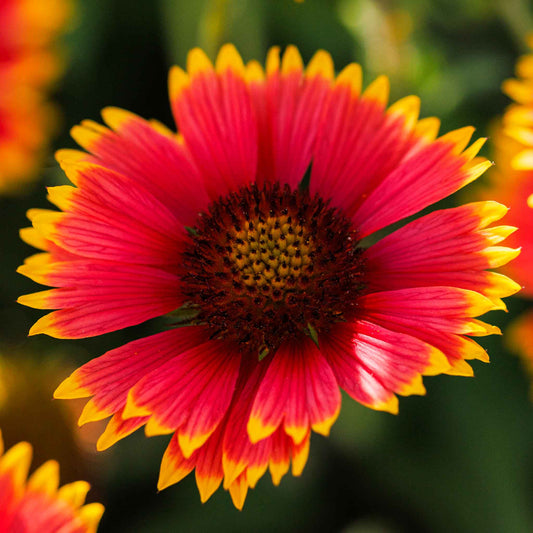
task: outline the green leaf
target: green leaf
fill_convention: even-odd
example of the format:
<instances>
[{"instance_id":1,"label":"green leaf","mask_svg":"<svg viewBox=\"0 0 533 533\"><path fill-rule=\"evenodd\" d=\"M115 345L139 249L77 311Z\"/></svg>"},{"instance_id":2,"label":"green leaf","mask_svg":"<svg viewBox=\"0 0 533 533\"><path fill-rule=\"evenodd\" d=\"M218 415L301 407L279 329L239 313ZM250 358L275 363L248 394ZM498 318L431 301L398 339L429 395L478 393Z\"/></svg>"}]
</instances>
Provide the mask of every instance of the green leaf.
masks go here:
<instances>
[{"instance_id":1,"label":"green leaf","mask_svg":"<svg viewBox=\"0 0 533 533\"><path fill-rule=\"evenodd\" d=\"M259 352L258 357L258 361L262 361L269 353L269 348L265 346Z\"/></svg>"}]
</instances>

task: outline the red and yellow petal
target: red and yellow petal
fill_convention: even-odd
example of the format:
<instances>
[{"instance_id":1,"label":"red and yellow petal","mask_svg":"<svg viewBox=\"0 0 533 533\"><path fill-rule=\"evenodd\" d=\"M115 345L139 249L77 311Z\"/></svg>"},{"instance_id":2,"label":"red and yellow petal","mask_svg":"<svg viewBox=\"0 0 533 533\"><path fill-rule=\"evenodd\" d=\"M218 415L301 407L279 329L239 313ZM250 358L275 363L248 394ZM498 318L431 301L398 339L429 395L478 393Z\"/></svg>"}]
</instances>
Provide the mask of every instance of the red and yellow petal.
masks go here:
<instances>
[{"instance_id":1,"label":"red and yellow petal","mask_svg":"<svg viewBox=\"0 0 533 533\"><path fill-rule=\"evenodd\" d=\"M297 444L303 441L310 428L326 436L339 413L341 399L336 379L328 363L311 340L302 340L297 344L288 343L281 346L274 356L256 394L247 428L250 440L255 443L271 435L282 423L285 431Z\"/></svg>"},{"instance_id":2,"label":"red and yellow petal","mask_svg":"<svg viewBox=\"0 0 533 533\"><path fill-rule=\"evenodd\" d=\"M55 398L81 398L92 396L94 407L100 412L109 416L115 413L121 413L126 405L129 392L142 378L174 358L182 351L187 351L206 342L209 337L202 328L189 327L173 329L131 342L90 361L78 369L61 384L54 393Z\"/></svg>"},{"instance_id":3,"label":"red and yellow petal","mask_svg":"<svg viewBox=\"0 0 533 533\"><path fill-rule=\"evenodd\" d=\"M362 316L375 323L394 331L415 337L443 352L451 366L448 370L442 368L442 372L458 375L473 375L472 369L463 360L468 359L478 359L488 362L488 357L483 349L464 335L488 335L499 331L473 318L492 310L503 309L503 303L495 303L477 292L450 287L435 287L412 288L372 293L362 297L360 303Z\"/></svg>"},{"instance_id":4,"label":"red and yellow petal","mask_svg":"<svg viewBox=\"0 0 533 533\"><path fill-rule=\"evenodd\" d=\"M57 153L57 158L61 165L66 167L85 162L92 162L127 177L168 206L184 225L193 225L198 212L207 208L208 198L199 171L191 157L175 135L170 135L160 127L129 112L116 108L107 108L101 113L111 130L93 121L83 121L79 126L75 126L71 132L76 141L93 155L70 150L62 150ZM70 178L76 184L76 174Z\"/></svg>"},{"instance_id":5,"label":"red and yellow petal","mask_svg":"<svg viewBox=\"0 0 533 533\"><path fill-rule=\"evenodd\" d=\"M518 249L499 246L494 246L509 235L514 228L507 226L487 227L507 214L507 208L495 202L477 202L456 208L436 211L418 219L393 232L366 250L364 255L367 266L369 287L374 290L401 289L401 288L446 285L477 291L500 303L500 298L511 295L519 290L520 286L505 276L485 271L508 261L519 253ZM453 261L449 260L453 253Z\"/></svg>"},{"instance_id":6,"label":"red and yellow petal","mask_svg":"<svg viewBox=\"0 0 533 533\"><path fill-rule=\"evenodd\" d=\"M145 416L149 414L159 425L172 431L177 431L179 444L185 457L188 457L208 439L225 415L230 403L238 376L241 356L234 348L221 341L212 340L180 353L142 378L131 390L125 412L127 418L131 412L134 416Z\"/></svg>"},{"instance_id":7,"label":"red and yellow petal","mask_svg":"<svg viewBox=\"0 0 533 533\"><path fill-rule=\"evenodd\" d=\"M74 262L54 263L45 266L29 264L20 267L18 271L31 278L60 288L21 296L18 302L39 309L60 309L39 319L30 330L30 335L44 333L59 338L82 338L101 334L137 324L172 311L181 305L182 297L174 291L179 280L177 276L161 270L140 265L127 267L105 262L73 261Z\"/></svg>"},{"instance_id":8,"label":"red and yellow petal","mask_svg":"<svg viewBox=\"0 0 533 533\"><path fill-rule=\"evenodd\" d=\"M257 126L250 96L245 78L244 66L238 53L232 45L226 45L220 50L215 68L201 49L194 49L188 54L188 74L176 67L171 70L169 84L172 109L179 129L184 138L184 142L202 176L207 192L212 200L253 182L257 166Z\"/></svg>"},{"instance_id":9,"label":"red and yellow petal","mask_svg":"<svg viewBox=\"0 0 533 533\"><path fill-rule=\"evenodd\" d=\"M398 401L395 395L424 394L425 390L420 379L420 375L433 375L447 371L450 366L444 354L439 350L415 337L388 329L374 323L360 320L353 324L339 325L336 330L326 337L322 343L321 349L333 371L340 387L359 402L375 409L398 413Z\"/></svg>"},{"instance_id":10,"label":"red and yellow petal","mask_svg":"<svg viewBox=\"0 0 533 533\"><path fill-rule=\"evenodd\" d=\"M287 183L294 189L298 186L311 162L314 146L320 131L320 120L324 103L329 89L333 81L333 63L331 57L324 51L317 52L305 69L298 50L293 46L289 46L280 59L279 49L274 47L268 53L265 80L251 80L250 89L258 122L259 143L259 157L256 180L259 184L276 181Z\"/></svg>"}]
</instances>

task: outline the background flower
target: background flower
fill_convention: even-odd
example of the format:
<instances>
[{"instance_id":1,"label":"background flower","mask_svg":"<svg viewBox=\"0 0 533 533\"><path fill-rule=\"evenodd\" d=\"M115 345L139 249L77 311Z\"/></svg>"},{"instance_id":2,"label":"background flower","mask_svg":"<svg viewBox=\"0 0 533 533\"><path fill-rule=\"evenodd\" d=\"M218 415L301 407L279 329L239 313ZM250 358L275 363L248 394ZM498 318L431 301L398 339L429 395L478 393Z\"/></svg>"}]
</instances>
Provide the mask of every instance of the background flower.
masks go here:
<instances>
[{"instance_id":1,"label":"background flower","mask_svg":"<svg viewBox=\"0 0 533 533\"><path fill-rule=\"evenodd\" d=\"M51 84L57 77L62 67L62 63L56 43L58 34L63 31L71 9L70 0L3 0L0 4L0 116L0 192L19 190L29 180L35 177L43 161L50 135L55 128L57 120L55 111L48 100L47 92Z\"/></svg>"},{"instance_id":2,"label":"background flower","mask_svg":"<svg viewBox=\"0 0 533 533\"><path fill-rule=\"evenodd\" d=\"M508 265L507 270L523 287L521 295L528 298L533 297L533 245L532 241L533 223L533 54L521 56L516 65L516 78L506 80L503 85L503 91L515 101L507 109L495 129L494 142L494 154L496 169L490 173L491 185L486 192L487 195L496 195L511 207L509 221L520 228L519 233L511 238L516 242L520 242L522 249L520 257L514 264ZM533 373L533 311L528 311L518 318L510 327L508 341L510 345L524 355L524 361L529 371ZM533 36L528 41L533 45Z\"/></svg>"},{"instance_id":3,"label":"background flower","mask_svg":"<svg viewBox=\"0 0 533 533\"><path fill-rule=\"evenodd\" d=\"M59 487L59 466L56 461L50 460L42 465L27 479L32 456L32 446L26 442L21 442L4 452L4 443L0 432L0 528L5 532L38 533L68 531L74 533L95 533L104 509L100 503L84 504L86 495L90 487L88 483L80 481Z\"/></svg>"}]
</instances>

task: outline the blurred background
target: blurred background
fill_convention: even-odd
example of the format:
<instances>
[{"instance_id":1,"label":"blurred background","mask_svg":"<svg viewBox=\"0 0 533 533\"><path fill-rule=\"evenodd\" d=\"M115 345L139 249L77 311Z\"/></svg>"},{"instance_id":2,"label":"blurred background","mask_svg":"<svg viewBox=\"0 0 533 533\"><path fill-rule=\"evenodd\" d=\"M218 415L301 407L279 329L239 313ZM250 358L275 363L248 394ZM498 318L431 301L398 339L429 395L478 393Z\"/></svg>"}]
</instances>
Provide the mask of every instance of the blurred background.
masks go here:
<instances>
[{"instance_id":1,"label":"blurred background","mask_svg":"<svg viewBox=\"0 0 533 533\"><path fill-rule=\"evenodd\" d=\"M82 407L74 402L52 400L52 391L74 368L116 346L157 330L162 325L157 321L91 340L61 341L43 336L27 338L27 331L41 313L14 303L19 295L41 289L14 271L33 250L19 240L18 229L26 226L25 211L31 207L47 207L45 186L65 183L52 154L55 149L76 147L67 131L85 117L100 121L100 109L109 105L122 107L174 127L167 99L167 71L172 64L184 65L187 52L192 46L201 46L213 57L222 42L235 42L245 59L264 59L268 46L297 44L306 62L319 47L330 51L338 69L355 60L363 65L366 85L381 72L391 77L392 101L413 92L422 98L422 116L440 116L443 132L465 125L475 125L478 135L487 135L491 121L510 103L500 90L501 81L513 76L515 60L526 51L524 39L533 29L533 5L527 0L304 0L160 0L146 3L126 0L78 0L66 20L58 51L64 66L48 97L56 104L55 132L35 174L34 182L0 198L2 220L0 278L0 421L7 447L24 438L33 443L37 465L52 457L61 461L61 483L86 478L93 486L87 501L100 501L107 507L99 531L153 533L211 531L387 533L406 532L533 532L533 410L529 394L529 379L522 364L499 337L481 340L492 358L489 365L474 361L475 379L445 376L426 378L427 397L401 398L399 416L369 410L346 398L329 440L314 434L308 464L301 478L286 477L276 489L266 475L249 495L242 513L235 510L226 491L220 490L202 506L192 476L158 494L156 487L159 465L169 437L146 438L139 431L105 452L95 453L98 424L78 429L75 421ZM495 313L487 320L504 327L532 303L518 297L508 300L509 314ZM446 205L462 200L456 194Z\"/></svg>"}]
</instances>

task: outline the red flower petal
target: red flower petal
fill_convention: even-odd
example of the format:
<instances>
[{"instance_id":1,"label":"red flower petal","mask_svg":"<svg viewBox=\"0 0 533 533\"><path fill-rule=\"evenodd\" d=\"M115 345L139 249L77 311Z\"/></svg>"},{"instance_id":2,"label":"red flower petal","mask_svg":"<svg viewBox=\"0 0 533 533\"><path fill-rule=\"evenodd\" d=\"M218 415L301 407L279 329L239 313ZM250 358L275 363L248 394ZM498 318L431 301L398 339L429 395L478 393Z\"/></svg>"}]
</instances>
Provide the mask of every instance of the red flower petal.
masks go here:
<instances>
[{"instance_id":1,"label":"red flower petal","mask_svg":"<svg viewBox=\"0 0 533 533\"><path fill-rule=\"evenodd\" d=\"M72 129L71 133L78 143L95 156L72 151L59 150L57 157L62 165L69 165L74 162L87 161L98 163L129 178L167 205L185 225L193 225L198 213L207 207L208 199L198 169L175 135L155 123L150 123L129 112L114 108L107 108L102 113L106 122L112 126L115 131L106 128L92 121L85 121Z\"/></svg>"},{"instance_id":2,"label":"red flower petal","mask_svg":"<svg viewBox=\"0 0 533 533\"><path fill-rule=\"evenodd\" d=\"M310 62L305 72L299 52L295 47L288 46L280 63L278 48L270 49L267 61L267 81L260 80L250 81L250 89L258 119L259 143L258 183L278 181L282 183L288 183L292 188L296 188L310 165L324 101L333 79L333 65L330 55L324 52L318 52Z\"/></svg>"},{"instance_id":3,"label":"red flower petal","mask_svg":"<svg viewBox=\"0 0 533 533\"><path fill-rule=\"evenodd\" d=\"M140 416L150 414L159 425L170 430L178 430L178 440L185 456L189 457L193 451L202 445L216 428L226 413L232 397L240 365L240 353L230 344L220 341L212 340L200 345L184 350L162 365L145 375L131 390L129 400L134 406L133 410L129 410L130 402L126 407L127 416Z\"/></svg>"},{"instance_id":4,"label":"red flower petal","mask_svg":"<svg viewBox=\"0 0 533 533\"><path fill-rule=\"evenodd\" d=\"M274 356L257 392L248 424L248 433L252 442L257 442L270 435L283 423L285 431L298 443L302 442L311 427L317 432L327 435L331 426L339 413L341 399L336 380L328 364L311 340L303 340L297 344L292 342L281 346Z\"/></svg>"},{"instance_id":5,"label":"red flower petal","mask_svg":"<svg viewBox=\"0 0 533 533\"><path fill-rule=\"evenodd\" d=\"M188 76L176 66L170 73L170 96L173 112L180 131L184 135L185 143L202 175L209 195L212 200L253 182L257 165L257 126L248 89L244 77L244 68L241 58L233 46L227 45L221 49L217 60L216 71L201 49L195 49L190 52L188 58Z\"/></svg>"},{"instance_id":6,"label":"red flower petal","mask_svg":"<svg viewBox=\"0 0 533 533\"><path fill-rule=\"evenodd\" d=\"M447 370L449 365L445 357L439 350L416 338L405 334L392 331L378 325L361 320L354 324L339 325L322 343L321 349L331 367L340 386L356 400L372 408L396 413L398 409L398 401L394 394L421 394L425 392L420 379L420 375L437 373Z\"/></svg>"},{"instance_id":7,"label":"red flower petal","mask_svg":"<svg viewBox=\"0 0 533 533\"><path fill-rule=\"evenodd\" d=\"M29 334L45 333L58 338L77 338L97 335L138 324L171 311L179 307L183 299L176 288L179 283L178 277L174 274L148 267L132 265L126 266L107 262L71 261L73 262L53 263L43 267L39 265L27 265L20 267L18 271L32 278L51 285L58 285L62 288L39 292L19 297L19 303L40 309L61 309L43 317L35 323Z\"/></svg>"}]
</instances>

